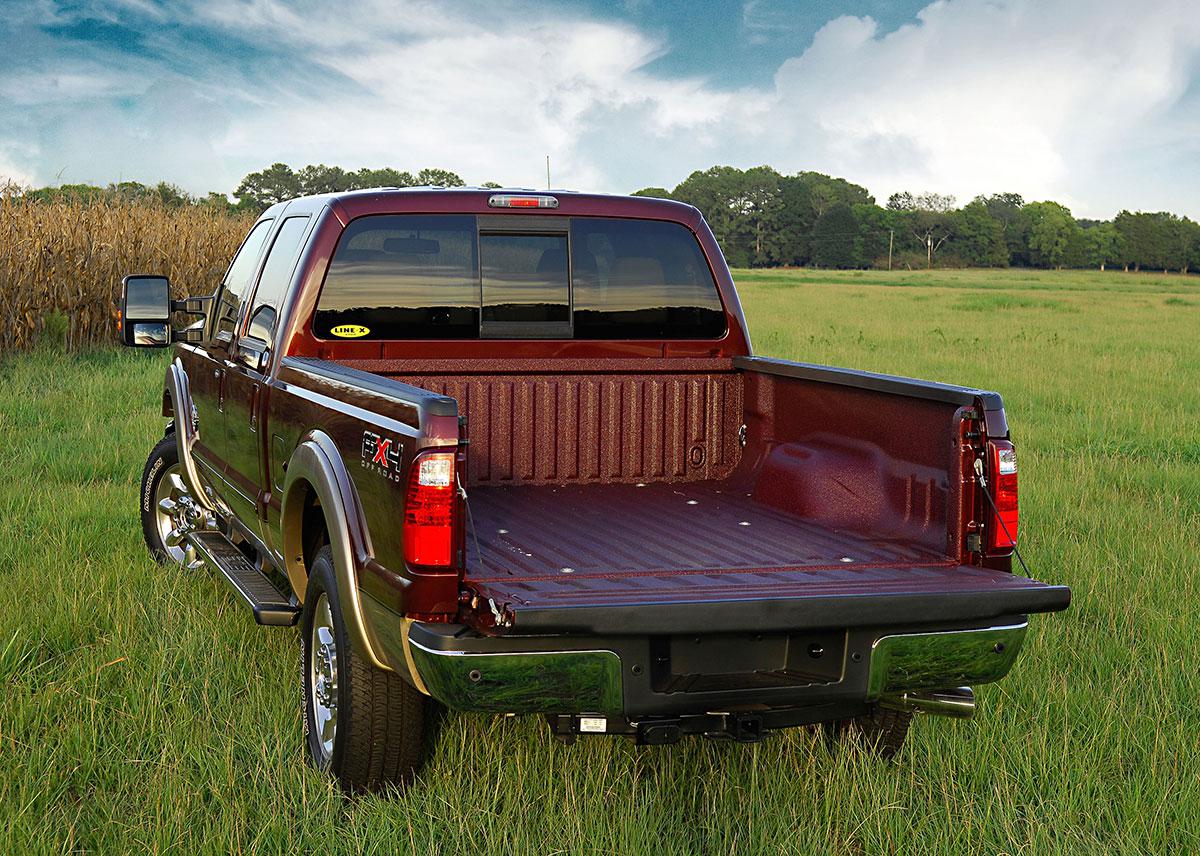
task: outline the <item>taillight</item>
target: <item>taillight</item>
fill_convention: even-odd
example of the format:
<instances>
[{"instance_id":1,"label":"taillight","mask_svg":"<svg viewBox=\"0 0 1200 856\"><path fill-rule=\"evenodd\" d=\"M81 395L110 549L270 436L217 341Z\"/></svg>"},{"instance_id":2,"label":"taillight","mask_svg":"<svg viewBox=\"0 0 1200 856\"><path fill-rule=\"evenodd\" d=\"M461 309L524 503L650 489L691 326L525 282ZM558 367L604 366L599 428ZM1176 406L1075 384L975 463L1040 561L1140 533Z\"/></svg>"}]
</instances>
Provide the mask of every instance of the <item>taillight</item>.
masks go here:
<instances>
[{"instance_id":1,"label":"taillight","mask_svg":"<svg viewBox=\"0 0 1200 856\"><path fill-rule=\"evenodd\" d=\"M990 548L999 550L1011 549L1017 540L1019 516L1018 505L1018 477L1016 453L1013 444L1008 441L998 440L989 442L988 447L990 460L991 496L995 507L989 537Z\"/></svg>"},{"instance_id":2,"label":"taillight","mask_svg":"<svg viewBox=\"0 0 1200 856\"><path fill-rule=\"evenodd\" d=\"M432 567L447 567L451 565L453 552L453 532L455 497L455 453L425 453L417 457L411 469L405 504L403 540L406 561L411 564Z\"/></svg>"}]
</instances>

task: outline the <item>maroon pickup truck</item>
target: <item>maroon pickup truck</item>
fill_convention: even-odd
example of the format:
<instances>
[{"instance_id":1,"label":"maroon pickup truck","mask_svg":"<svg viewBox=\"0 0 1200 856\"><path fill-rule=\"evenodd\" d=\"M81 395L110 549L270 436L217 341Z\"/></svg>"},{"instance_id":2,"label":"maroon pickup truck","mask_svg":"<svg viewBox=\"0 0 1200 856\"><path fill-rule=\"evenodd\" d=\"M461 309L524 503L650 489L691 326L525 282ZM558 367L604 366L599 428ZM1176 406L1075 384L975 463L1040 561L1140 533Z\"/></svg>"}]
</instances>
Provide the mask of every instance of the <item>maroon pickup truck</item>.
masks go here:
<instances>
[{"instance_id":1,"label":"maroon pickup truck","mask_svg":"<svg viewBox=\"0 0 1200 856\"><path fill-rule=\"evenodd\" d=\"M140 500L146 541L159 560L219 570L263 625L301 625L304 725L311 758L352 791L408 781L421 764L431 709L544 714L554 735L568 743L581 734L614 734L655 745L693 734L750 742L782 727L824 724L830 736L853 734L884 755L898 750L914 711L969 716L975 708L970 686L1003 678L1019 652L1030 614L1064 609L1071 592L1011 572L1017 529L1017 466L1000 397L993 392L754 356L733 282L715 240L696 208L668 201L559 192L431 188L363 191L297 199L270 207L253 227L213 296L172 300L165 277L127 276L122 292L121 335L129 346L176 346L162 398L168 429L147 462ZM201 317L192 326L171 325L182 312Z\"/></svg>"}]
</instances>

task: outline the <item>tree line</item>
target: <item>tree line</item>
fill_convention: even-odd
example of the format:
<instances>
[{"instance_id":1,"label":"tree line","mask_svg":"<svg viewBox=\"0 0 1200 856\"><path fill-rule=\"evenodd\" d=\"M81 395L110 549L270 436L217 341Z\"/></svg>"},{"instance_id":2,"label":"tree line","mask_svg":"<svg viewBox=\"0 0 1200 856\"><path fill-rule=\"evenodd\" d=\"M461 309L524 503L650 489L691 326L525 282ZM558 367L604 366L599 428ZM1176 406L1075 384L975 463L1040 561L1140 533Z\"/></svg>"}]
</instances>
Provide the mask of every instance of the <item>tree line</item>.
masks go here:
<instances>
[{"instance_id":1,"label":"tree line","mask_svg":"<svg viewBox=\"0 0 1200 856\"><path fill-rule=\"evenodd\" d=\"M6 194L34 200L130 203L151 202L169 207L202 206L233 214L259 213L273 204L300 196L379 187L403 187L426 186L460 187L466 185L463 179L451 170L426 168L413 173L388 167L351 170L321 164L309 165L295 171L285 163L276 163L262 170L246 175L232 194L236 201L231 201L227 194L215 191L202 196L190 194L176 185L166 182L149 185L133 181L122 181L102 186L86 184L71 184L33 189L9 188ZM497 182L487 182L483 187L501 187Z\"/></svg>"},{"instance_id":2,"label":"tree line","mask_svg":"<svg viewBox=\"0 0 1200 856\"><path fill-rule=\"evenodd\" d=\"M1111 221L1076 219L1067 207L1052 201L1026 202L1017 192L979 196L960 208L953 196L931 193L896 192L881 207L864 187L813 171L784 176L767 165L743 170L723 165L693 173L672 190L650 186L634 194L674 199L700 208L733 266L814 266L831 268L944 267L1119 267L1126 270L1200 271L1200 223L1166 212L1121 212Z\"/></svg>"},{"instance_id":3,"label":"tree line","mask_svg":"<svg viewBox=\"0 0 1200 856\"><path fill-rule=\"evenodd\" d=\"M1120 268L1130 270L1200 271L1200 223L1166 212L1121 212L1109 221L1075 218L1067 207L1052 201L1025 201L1017 192L979 196L959 208L954 197L935 193L895 193L881 207L864 187L810 170L787 176L766 165L747 169L715 166L694 172L672 190L650 186L634 194L679 200L700 208L717 237L729 262L736 267L805 266L836 268L1003 267L1007 266ZM85 201L152 202L169 207L204 206L229 214L258 213L273 204L297 196L377 187L464 186L463 178L448 170L427 167L414 173L389 167L351 170L319 164L294 169L282 162L245 176L230 196L216 191L196 197L167 182L150 185L127 181L101 186L75 184L21 191L21 197L46 200L79 199ZM490 180L482 187L501 187Z\"/></svg>"}]
</instances>

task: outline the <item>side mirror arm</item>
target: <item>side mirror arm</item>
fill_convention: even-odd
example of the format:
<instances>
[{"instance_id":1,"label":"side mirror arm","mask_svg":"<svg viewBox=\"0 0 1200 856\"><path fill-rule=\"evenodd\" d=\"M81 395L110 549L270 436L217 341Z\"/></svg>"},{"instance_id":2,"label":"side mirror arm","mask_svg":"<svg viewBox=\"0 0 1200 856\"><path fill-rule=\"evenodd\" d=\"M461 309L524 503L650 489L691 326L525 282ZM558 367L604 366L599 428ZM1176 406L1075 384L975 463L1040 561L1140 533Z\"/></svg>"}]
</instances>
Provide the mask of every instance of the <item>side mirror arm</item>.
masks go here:
<instances>
[{"instance_id":1,"label":"side mirror arm","mask_svg":"<svg viewBox=\"0 0 1200 856\"><path fill-rule=\"evenodd\" d=\"M207 314L209 305L213 302L213 295L205 295L207 296L190 297L182 299L175 299L171 300L171 311L178 312L191 315L203 315Z\"/></svg>"}]
</instances>

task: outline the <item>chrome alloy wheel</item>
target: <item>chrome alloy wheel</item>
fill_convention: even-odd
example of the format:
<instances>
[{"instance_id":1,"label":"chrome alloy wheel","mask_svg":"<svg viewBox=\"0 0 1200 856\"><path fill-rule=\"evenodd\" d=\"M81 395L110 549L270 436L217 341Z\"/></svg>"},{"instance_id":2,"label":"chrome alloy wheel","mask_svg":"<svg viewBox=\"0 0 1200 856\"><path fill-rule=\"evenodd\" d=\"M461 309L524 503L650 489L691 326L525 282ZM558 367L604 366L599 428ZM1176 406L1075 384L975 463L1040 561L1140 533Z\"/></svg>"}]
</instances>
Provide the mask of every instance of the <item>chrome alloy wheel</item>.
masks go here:
<instances>
[{"instance_id":1,"label":"chrome alloy wheel","mask_svg":"<svg viewBox=\"0 0 1200 856\"><path fill-rule=\"evenodd\" d=\"M309 671L309 693L316 735L323 749L325 760L331 759L337 727L338 681L338 661L336 637L329 600L326 594L322 591L314 608L310 642Z\"/></svg>"},{"instance_id":2,"label":"chrome alloy wheel","mask_svg":"<svg viewBox=\"0 0 1200 856\"><path fill-rule=\"evenodd\" d=\"M196 563L195 551L185 540L189 533L206 525L207 515L191 496L182 478L180 464L174 464L167 469L159 480L155 496L155 522L163 548L173 562L185 564L190 567Z\"/></svg>"}]
</instances>

